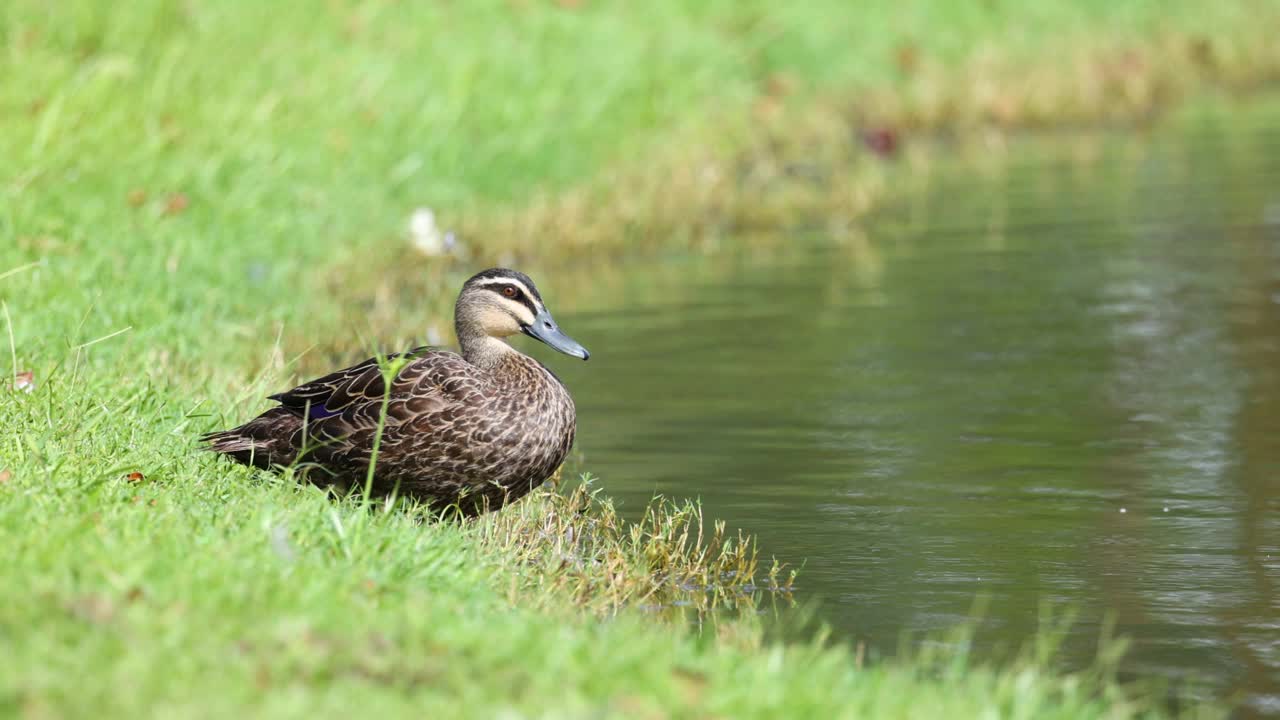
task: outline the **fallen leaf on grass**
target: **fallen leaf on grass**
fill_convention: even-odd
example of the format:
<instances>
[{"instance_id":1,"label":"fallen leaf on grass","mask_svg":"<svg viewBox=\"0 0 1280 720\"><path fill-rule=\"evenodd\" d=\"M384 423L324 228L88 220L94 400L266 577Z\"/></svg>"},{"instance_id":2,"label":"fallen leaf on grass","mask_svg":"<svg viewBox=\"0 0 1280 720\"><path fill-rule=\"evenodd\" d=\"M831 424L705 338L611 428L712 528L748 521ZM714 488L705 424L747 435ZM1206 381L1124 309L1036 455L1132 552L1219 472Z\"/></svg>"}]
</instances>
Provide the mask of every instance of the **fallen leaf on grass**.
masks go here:
<instances>
[{"instance_id":1,"label":"fallen leaf on grass","mask_svg":"<svg viewBox=\"0 0 1280 720\"><path fill-rule=\"evenodd\" d=\"M34 374L32 371L25 371L17 374L14 380L13 387L14 391L31 392L35 389Z\"/></svg>"},{"instance_id":2,"label":"fallen leaf on grass","mask_svg":"<svg viewBox=\"0 0 1280 720\"><path fill-rule=\"evenodd\" d=\"M878 127L864 131L862 135L863 144L874 153L882 157L890 157L897 153L899 142L899 137L897 131L888 127Z\"/></svg>"},{"instance_id":3,"label":"fallen leaf on grass","mask_svg":"<svg viewBox=\"0 0 1280 720\"><path fill-rule=\"evenodd\" d=\"M12 473L9 469L5 468L6 469L0 469L0 484L8 482L12 477Z\"/></svg>"},{"instance_id":4,"label":"fallen leaf on grass","mask_svg":"<svg viewBox=\"0 0 1280 720\"><path fill-rule=\"evenodd\" d=\"M164 203L163 214L167 216L171 216L178 215L186 211L190 205L190 199L183 193L173 193L166 198Z\"/></svg>"},{"instance_id":5,"label":"fallen leaf on grass","mask_svg":"<svg viewBox=\"0 0 1280 720\"><path fill-rule=\"evenodd\" d=\"M913 75L919 66L919 49L914 43L907 41L899 44L894 51L894 60L897 67L900 72L905 75Z\"/></svg>"},{"instance_id":6,"label":"fallen leaf on grass","mask_svg":"<svg viewBox=\"0 0 1280 720\"><path fill-rule=\"evenodd\" d=\"M68 613L81 620L93 624L106 624L114 618L117 610L116 605L110 598L102 595L92 594L78 597L65 604L65 608Z\"/></svg>"},{"instance_id":7,"label":"fallen leaf on grass","mask_svg":"<svg viewBox=\"0 0 1280 720\"><path fill-rule=\"evenodd\" d=\"M793 94L798 84L797 80L792 76L786 73L780 72L775 72L767 76L764 80L764 89L766 94L773 98L782 98Z\"/></svg>"}]
</instances>

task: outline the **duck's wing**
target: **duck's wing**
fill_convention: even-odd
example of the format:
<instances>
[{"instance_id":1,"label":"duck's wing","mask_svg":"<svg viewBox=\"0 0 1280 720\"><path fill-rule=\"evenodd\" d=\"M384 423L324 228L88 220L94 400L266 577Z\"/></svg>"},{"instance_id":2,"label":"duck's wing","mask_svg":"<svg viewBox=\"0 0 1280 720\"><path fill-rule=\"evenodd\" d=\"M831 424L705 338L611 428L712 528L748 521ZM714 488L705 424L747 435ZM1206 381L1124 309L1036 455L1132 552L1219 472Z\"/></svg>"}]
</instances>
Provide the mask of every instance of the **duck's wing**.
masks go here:
<instances>
[{"instance_id":1,"label":"duck's wing","mask_svg":"<svg viewBox=\"0 0 1280 720\"><path fill-rule=\"evenodd\" d=\"M381 358L372 358L269 397L281 404L233 430L210 433L201 438L214 450L231 456L241 462L260 466L287 465L303 459L340 470L345 466L367 462L379 424L388 432L410 424L426 433L457 414L457 406L470 402L482 382L474 367L455 354L426 347ZM386 361L404 362L388 388L383 371Z\"/></svg>"},{"instance_id":2,"label":"duck's wing","mask_svg":"<svg viewBox=\"0 0 1280 720\"><path fill-rule=\"evenodd\" d=\"M392 354L380 359L376 357L305 383L287 391L268 396L290 412L311 421L343 416L354 422L372 408L375 421L384 399L397 400L397 409L406 410L411 405L418 412L430 412L442 399L430 384L423 384L437 356L449 357L453 354L421 346L409 352ZM389 394L384 373L384 365L397 362L405 363L392 381Z\"/></svg>"},{"instance_id":3,"label":"duck's wing","mask_svg":"<svg viewBox=\"0 0 1280 720\"><path fill-rule=\"evenodd\" d=\"M408 458L419 439L449 432L466 406L477 401L485 381L476 368L454 353L427 349L403 365L388 387L380 363L374 358L272 397L282 404L275 410L291 412L299 425L289 440L297 459L321 467L332 474L349 479L363 477L377 446L380 467L391 467Z\"/></svg>"}]
</instances>

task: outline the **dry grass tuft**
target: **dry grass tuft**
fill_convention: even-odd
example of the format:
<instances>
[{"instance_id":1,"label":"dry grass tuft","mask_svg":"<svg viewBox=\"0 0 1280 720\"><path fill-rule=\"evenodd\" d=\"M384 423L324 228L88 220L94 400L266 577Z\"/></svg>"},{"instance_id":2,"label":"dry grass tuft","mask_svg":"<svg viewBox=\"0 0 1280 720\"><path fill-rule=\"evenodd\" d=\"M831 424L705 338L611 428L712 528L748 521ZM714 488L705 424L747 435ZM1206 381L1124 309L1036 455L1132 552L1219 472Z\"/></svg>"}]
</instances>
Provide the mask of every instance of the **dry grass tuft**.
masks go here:
<instances>
[{"instance_id":1,"label":"dry grass tuft","mask_svg":"<svg viewBox=\"0 0 1280 720\"><path fill-rule=\"evenodd\" d=\"M698 504L655 498L636 522L625 521L587 477L582 483L566 493L552 483L518 503L475 520L470 527L485 556L499 559L504 576L509 577L511 599L543 598L558 605L566 599L599 614L613 614L628 606L663 614L704 613L723 609L753 611L763 593L789 600L795 572L774 561L761 579L755 540L743 533L730 534L722 521L708 527Z\"/></svg>"}]
</instances>

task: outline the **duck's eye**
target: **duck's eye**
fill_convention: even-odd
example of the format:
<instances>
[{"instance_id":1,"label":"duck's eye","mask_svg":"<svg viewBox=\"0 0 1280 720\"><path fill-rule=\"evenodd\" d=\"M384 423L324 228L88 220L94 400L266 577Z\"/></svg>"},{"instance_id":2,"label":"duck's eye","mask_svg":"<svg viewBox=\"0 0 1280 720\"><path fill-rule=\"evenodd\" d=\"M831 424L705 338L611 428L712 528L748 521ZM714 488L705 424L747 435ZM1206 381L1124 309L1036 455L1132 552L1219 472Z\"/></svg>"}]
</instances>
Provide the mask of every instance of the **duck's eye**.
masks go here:
<instances>
[{"instance_id":1,"label":"duck's eye","mask_svg":"<svg viewBox=\"0 0 1280 720\"><path fill-rule=\"evenodd\" d=\"M516 288L512 286L505 286L502 290L503 295L508 298L515 298L517 294Z\"/></svg>"}]
</instances>

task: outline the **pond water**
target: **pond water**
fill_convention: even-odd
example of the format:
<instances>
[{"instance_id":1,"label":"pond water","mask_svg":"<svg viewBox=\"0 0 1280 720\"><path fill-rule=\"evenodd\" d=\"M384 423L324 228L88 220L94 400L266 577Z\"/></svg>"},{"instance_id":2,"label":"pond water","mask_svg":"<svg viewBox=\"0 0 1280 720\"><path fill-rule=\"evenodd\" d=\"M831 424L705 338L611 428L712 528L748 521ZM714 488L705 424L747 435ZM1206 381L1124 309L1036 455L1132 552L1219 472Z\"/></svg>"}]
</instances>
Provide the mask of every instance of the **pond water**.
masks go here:
<instances>
[{"instance_id":1,"label":"pond water","mask_svg":"<svg viewBox=\"0 0 1280 720\"><path fill-rule=\"evenodd\" d=\"M969 619L977 596L987 599L979 646L1018 645L1035 632L1046 603L1080 613L1062 652L1069 665L1089 662L1107 616L1134 643L1123 668L1207 684L1217 692L1242 695L1253 714L1280 713L1280 112L1275 105L1194 113L1154 131L1018 139L981 173L970 163L936 172L930 189L834 238L815 231L727 242L718 254L639 261L606 275L608 303L561 314L562 325L593 351L590 364L549 361L573 391L579 406L579 467L597 476L606 492L637 513L654 494L701 499L709 515L756 534L763 553L803 567L796 594L843 638L891 655L902 637L947 629Z\"/></svg>"}]
</instances>

